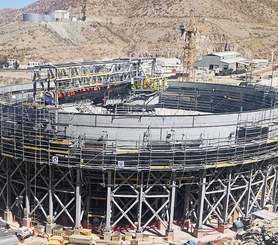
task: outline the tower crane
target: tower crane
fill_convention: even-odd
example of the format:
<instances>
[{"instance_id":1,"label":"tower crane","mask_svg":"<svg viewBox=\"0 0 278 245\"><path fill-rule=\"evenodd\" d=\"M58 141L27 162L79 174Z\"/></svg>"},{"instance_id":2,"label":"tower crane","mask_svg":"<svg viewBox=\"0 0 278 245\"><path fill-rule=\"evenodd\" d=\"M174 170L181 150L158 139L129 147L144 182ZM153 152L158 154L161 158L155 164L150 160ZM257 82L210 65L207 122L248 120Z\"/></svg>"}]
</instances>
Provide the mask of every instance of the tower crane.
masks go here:
<instances>
[{"instance_id":1,"label":"tower crane","mask_svg":"<svg viewBox=\"0 0 278 245\"><path fill-rule=\"evenodd\" d=\"M207 29L204 25L198 24L196 22L196 18L194 10L190 10L190 16L189 23L185 25L180 25L181 36L183 41L182 73L182 80L185 81L193 81L194 79L194 65L196 57L196 37L199 32L203 32Z\"/></svg>"}]
</instances>

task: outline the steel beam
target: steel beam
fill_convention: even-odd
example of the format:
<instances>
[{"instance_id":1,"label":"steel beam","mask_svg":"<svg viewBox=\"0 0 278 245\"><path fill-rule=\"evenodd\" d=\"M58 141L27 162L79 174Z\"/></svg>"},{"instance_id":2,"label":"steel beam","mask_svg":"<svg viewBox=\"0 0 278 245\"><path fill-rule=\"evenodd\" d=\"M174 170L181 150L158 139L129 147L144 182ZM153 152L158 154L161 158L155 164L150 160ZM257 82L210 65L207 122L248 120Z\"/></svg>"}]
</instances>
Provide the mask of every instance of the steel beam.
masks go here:
<instances>
[{"instance_id":1,"label":"steel beam","mask_svg":"<svg viewBox=\"0 0 278 245\"><path fill-rule=\"evenodd\" d=\"M199 191L198 200L198 207L197 216L196 227L197 229L201 229L203 225L203 212L205 199L206 189L206 170L201 170L200 175Z\"/></svg>"},{"instance_id":2,"label":"steel beam","mask_svg":"<svg viewBox=\"0 0 278 245\"><path fill-rule=\"evenodd\" d=\"M36 209L40 207L41 210L45 217L46 218L47 218L47 214L42 204L43 201L45 200L49 193L47 193L40 199L42 200L38 200L38 199L32 191L31 189L31 194L33 195L34 199L37 203L37 204L32 210L30 213L31 216L34 212L35 214Z\"/></svg>"},{"instance_id":3,"label":"steel beam","mask_svg":"<svg viewBox=\"0 0 278 245\"><path fill-rule=\"evenodd\" d=\"M266 170L264 174L264 178L261 194L261 200L260 205L262 209L265 206L266 202L267 191L268 185L267 186L268 176L268 171Z\"/></svg>"},{"instance_id":4,"label":"steel beam","mask_svg":"<svg viewBox=\"0 0 278 245\"><path fill-rule=\"evenodd\" d=\"M272 204L274 205L275 209L276 212L277 200L277 193L278 187L277 189L278 179L278 169L276 166L275 171L275 176L273 181L274 181L273 185L272 200Z\"/></svg>"},{"instance_id":5,"label":"steel beam","mask_svg":"<svg viewBox=\"0 0 278 245\"><path fill-rule=\"evenodd\" d=\"M249 216L249 208L251 196L252 188L253 174L253 170L250 170L249 179L247 187L247 191L245 199L244 216L245 219L246 217L246 220Z\"/></svg>"},{"instance_id":6,"label":"steel beam","mask_svg":"<svg viewBox=\"0 0 278 245\"><path fill-rule=\"evenodd\" d=\"M128 215L127 215L130 210L137 204L138 200L137 199L136 201L137 197L134 197L132 198L136 198L134 202L128 207L124 207L128 209L124 210L120 207L120 205L115 201L114 197L112 200L115 205L118 209L120 211L121 215L114 223L113 226L115 226L124 216L134 228L136 228L135 224L132 222Z\"/></svg>"},{"instance_id":7,"label":"steel beam","mask_svg":"<svg viewBox=\"0 0 278 245\"><path fill-rule=\"evenodd\" d=\"M111 204L111 190L112 184L111 175L111 171L108 171L107 188L107 195L106 212L106 219L105 232L110 232L111 230L111 211L112 213Z\"/></svg>"},{"instance_id":8,"label":"steel beam","mask_svg":"<svg viewBox=\"0 0 278 245\"><path fill-rule=\"evenodd\" d=\"M176 187L176 172L173 172L172 177L171 193L171 197L170 212L168 226L167 232L168 230L168 232L172 232L173 230L173 225L175 206Z\"/></svg>"},{"instance_id":9,"label":"steel beam","mask_svg":"<svg viewBox=\"0 0 278 245\"><path fill-rule=\"evenodd\" d=\"M140 174L140 184L139 195L138 212L138 224L137 231L138 233L142 232L142 213L143 197L143 188L144 178L144 174L143 170Z\"/></svg>"},{"instance_id":10,"label":"steel beam","mask_svg":"<svg viewBox=\"0 0 278 245\"><path fill-rule=\"evenodd\" d=\"M229 199L231 192L231 180L232 182L231 175L231 169L229 169L226 188L225 191L226 193L224 198L223 209L223 224L227 224L228 218L228 211L229 203L230 199Z\"/></svg>"},{"instance_id":11,"label":"steel beam","mask_svg":"<svg viewBox=\"0 0 278 245\"><path fill-rule=\"evenodd\" d=\"M190 203L190 198L191 184L186 184L185 187L184 202L184 217L185 219L189 219Z\"/></svg>"},{"instance_id":12,"label":"steel beam","mask_svg":"<svg viewBox=\"0 0 278 245\"><path fill-rule=\"evenodd\" d=\"M49 208L48 207L49 215L48 213L49 218L48 223L52 223L53 221L53 187L52 183L53 173L52 174L53 168L51 164L49 164L49 168L48 169L49 173L48 186L48 190Z\"/></svg>"},{"instance_id":13,"label":"steel beam","mask_svg":"<svg viewBox=\"0 0 278 245\"><path fill-rule=\"evenodd\" d=\"M88 226L89 220L89 214L91 203L91 183L88 183L87 189L87 193L86 206L86 220Z\"/></svg>"},{"instance_id":14,"label":"steel beam","mask_svg":"<svg viewBox=\"0 0 278 245\"><path fill-rule=\"evenodd\" d=\"M159 214L165 207L169 202L169 198L165 203L164 202L158 210L154 210L152 207L146 200L144 201L145 203L153 214L151 218L149 218L149 220L144 224L143 229L145 229L152 220L156 217L164 226L165 228L166 226L165 222L161 219L161 218Z\"/></svg>"},{"instance_id":15,"label":"steel beam","mask_svg":"<svg viewBox=\"0 0 278 245\"><path fill-rule=\"evenodd\" d=\"M10 210L12 204L11 197L12 193L11 192L11 188L12 184L11 179L11 167L9 163L8 159L6 159L6 167L7 183L6 189L7 199L6 207L7 211Z\"/></svg>"},{"instance_id":16,"label":"steel beam","mask_svg":"<svg viewBox=\"0 0 278 245\"><path fill-rule=\"evenodd\" d=\"M29 216L30 212L30 165L28 161L26 161L25 164L25 206L27 218Z\"/></svg>"},{"instance_id":17,"label":"steel beam","mask_svg":"<svg viewBox=\"0 0 278 245\"><path fill-rule=\"evenodd\" d=\"M76 203L75 222L75 226L76 228L80 228L81 226L81 190L80 173L80 168L77 168L76 171L76 188L75 197Z\"/></svg>"},{"instance_id":18,"label":"steel beam","mask_svg":"<svg viewBox=\"0 0 278 245\"><path fill-rule=\"evenodd\" d=\"M74 221L69 211L68 212L68 208L71 204L72 203L74 202L75 198L76 197L72 197L72 199L68 201L66 205L63 204L60 199L55 193L54 196L58 203L62 208L60 212L55 216L54 221L55 222L62 213L65 212L69 218L72 222L73 224L74 222Z\"/></svg>"}]
</instances>

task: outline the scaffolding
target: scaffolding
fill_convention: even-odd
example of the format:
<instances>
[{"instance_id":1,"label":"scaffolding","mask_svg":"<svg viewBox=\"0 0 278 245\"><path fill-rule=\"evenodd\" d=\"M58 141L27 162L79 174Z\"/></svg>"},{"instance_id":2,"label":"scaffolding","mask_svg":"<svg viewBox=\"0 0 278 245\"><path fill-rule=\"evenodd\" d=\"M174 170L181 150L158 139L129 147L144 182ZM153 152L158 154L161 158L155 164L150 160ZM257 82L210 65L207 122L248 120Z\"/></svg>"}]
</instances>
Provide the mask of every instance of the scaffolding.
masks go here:
<instances>
[{"instance_id":1,"label":"scaffolding","mask_svg":"<svg viewBox=\"0 0 278 245\"><path fill-rule=\"evenodd\" d=\"M113 230L132 230L139 235L149 228L157 232L159 227L163 226L168 234L172 234L174 221L187 230L189 221L195 224L195 233L201 232L205 224L211 224L211 220L217 219L217 227L225 225L238 217L246 220L256 210L261 209L267 205L277 205L277 161L278 133L277 127L278 111L275 107L276 93L272 88L252 87L247 88L197 83L169 83L169 87L158 92L159 100L152 111L105 111L105 113L94 113L89 109L73 113L62 110L68 104L60 98L53 104L46 104L37 98L38 88L35 84L40 80L34 80L32 85L12 88L2 88L0 108L0 150L1 154L0 169L0 207L7 211L19 212L40 222L56 223L78 227L92 223L98 231L110 236ZM157 108L162 109L202 112L206 114L175 114L159 115L154 112ZM72 89L66 78L48 87L56 88L54 93L61 92L60 88L68 92ZM124 88L122 102L131 94ZM15 204L21 195L24 201L22 206ZM106 86L116 85L112 83Z\"/></svg>"}]
</instances>

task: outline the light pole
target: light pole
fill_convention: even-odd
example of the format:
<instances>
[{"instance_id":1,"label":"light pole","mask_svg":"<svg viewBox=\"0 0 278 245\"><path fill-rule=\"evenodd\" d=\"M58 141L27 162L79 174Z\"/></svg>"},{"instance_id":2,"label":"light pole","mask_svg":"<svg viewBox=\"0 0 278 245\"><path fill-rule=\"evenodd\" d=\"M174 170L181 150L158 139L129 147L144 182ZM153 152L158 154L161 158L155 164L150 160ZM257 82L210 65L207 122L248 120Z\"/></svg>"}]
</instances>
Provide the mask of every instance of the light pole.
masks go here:
<instances>
[{"instance_id":1,"label":"light pole","mask_svg":"<svg viewBox=\"0 0 278 245\"><path fill-rule=\"evenodd\" d=\"M274 55L276 51L276 49L272 50L271 60L272 66L271 83L271 88L273 83L274 68Z\"/></svg>"}]
</instances>

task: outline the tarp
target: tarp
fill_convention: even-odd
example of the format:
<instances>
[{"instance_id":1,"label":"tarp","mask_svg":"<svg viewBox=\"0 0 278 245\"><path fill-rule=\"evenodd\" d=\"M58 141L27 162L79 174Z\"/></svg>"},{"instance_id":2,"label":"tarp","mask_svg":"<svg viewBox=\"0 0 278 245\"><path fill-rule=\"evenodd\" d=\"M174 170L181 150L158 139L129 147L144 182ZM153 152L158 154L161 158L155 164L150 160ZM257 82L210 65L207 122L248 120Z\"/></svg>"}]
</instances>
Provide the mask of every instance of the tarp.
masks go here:
<instances>
[{"instance_id":1,"label":"tarp","mask_svg":"<svg viewBox=\"0 0 278 245\"><path fill-rule=\"evenodd\" d=\"M195 241L190 240L189 241L188 240L186 244L185 242L185 245L197 245L197 243L193 242Z\"/></svg>"}]
</instances>

